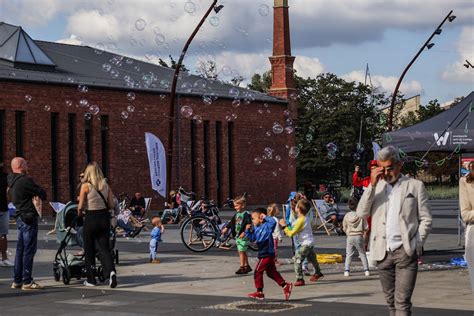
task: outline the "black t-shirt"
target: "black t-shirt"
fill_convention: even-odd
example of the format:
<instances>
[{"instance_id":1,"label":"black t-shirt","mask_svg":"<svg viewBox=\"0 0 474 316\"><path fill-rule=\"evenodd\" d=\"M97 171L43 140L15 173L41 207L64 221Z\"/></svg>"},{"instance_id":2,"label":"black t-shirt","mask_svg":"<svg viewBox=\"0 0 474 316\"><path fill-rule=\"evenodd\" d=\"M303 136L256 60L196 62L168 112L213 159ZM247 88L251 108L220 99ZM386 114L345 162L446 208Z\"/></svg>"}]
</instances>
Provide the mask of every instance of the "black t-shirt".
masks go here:
<instances>
[{"instance_id":1,"label":"black t-shirt","mask_svg":"<svg viewBox=\"0 0 474 316\"><path fill-rule=\"evenodd\" d=\"M145 200L143 196L142 197L138 199L134 196L130 202L130 206L133 207L139 206L145 208Z\"/></svg>"}]
</instances>

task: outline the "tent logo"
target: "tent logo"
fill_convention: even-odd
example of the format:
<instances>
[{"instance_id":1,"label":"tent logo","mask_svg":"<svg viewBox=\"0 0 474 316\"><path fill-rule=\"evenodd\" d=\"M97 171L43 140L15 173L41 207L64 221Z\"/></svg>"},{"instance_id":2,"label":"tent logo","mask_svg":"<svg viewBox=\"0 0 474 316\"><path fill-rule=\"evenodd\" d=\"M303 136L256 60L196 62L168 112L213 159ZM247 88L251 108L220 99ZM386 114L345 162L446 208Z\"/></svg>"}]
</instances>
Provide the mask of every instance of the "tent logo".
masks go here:
<instances>
[{"instance_id":1,"label":"tent logo","mask_svg":"<svg viewBox=\"0 0 474 316\"><path fill-rule=\"evenodd\" d=\"M434 133L434 136L437 146L445 146L449 137L450 132L448 131L443 135L439 136L438 133Z\"/></svg>"}]
</instances>

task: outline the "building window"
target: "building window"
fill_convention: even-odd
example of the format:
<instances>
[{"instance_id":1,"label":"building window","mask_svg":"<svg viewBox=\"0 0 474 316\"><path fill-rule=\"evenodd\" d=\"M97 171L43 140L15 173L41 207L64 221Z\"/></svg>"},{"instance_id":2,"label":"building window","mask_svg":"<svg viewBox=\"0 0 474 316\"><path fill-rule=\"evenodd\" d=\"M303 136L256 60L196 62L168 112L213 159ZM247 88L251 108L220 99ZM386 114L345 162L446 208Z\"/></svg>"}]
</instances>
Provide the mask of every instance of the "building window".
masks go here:
<instances>
[{"instance_id":1,"label":"building window","mask_svg":"<svg viewBox=\"0 0 474 316\"><path fill-rule=\"evenodd\" d=\"M24 111L15 111L16 142L16 156L19 157L24 157Z\"/></svg>"},{"instance_id":2,"label":"building window","mask_svg":"<svg viewBox=\"0 0 474 316\"><path fill-rule=\"evenodd\" d=\"M228 122L228 174L229 178L228 181L229 191L229 195L232 199L234 196L234 181L233 183L234 175L234 147L233 149L234 143L234 123L232 122Z\"/></svg>"},{"instance_id":3,"label":"building window","mask_svg":"<svg viewBox=\"0 0 474 316\"><path fill-rule=\"evenodd\" d=\"M0 162L3 162L4 158L4 148L5 126L5 112L4 110L0 110Z\"/></svg>"},{"instance_id":4,"label":"building window","mask_svg":"<svg viewBox=\"0 0 474 316\"><path fill-rule=\"evenodd\" d=\"M191 163L191 170L192 192L199 193L195 191L198 189L197 188L197 177L196 166L197 162L196 143L196 124L194 120L191 120L191 129L190 127L191 135Z\"/></svg>"},{"instance_id":5,"label":"building window","mask_svg":"<svg viewBox=\"0 0 474 316\"><path fill-rule=\"evenodd\" d=\"M216 121L216 131L215 129L216 135L216 169L217 191L217 199L218 205L221 205L221 197L222 189L221 191L222 183L222 123L218 121L217 123Z\"/></svg>"},{"instance_id":6,"label":"building window","mask_svg":"<svg viewBox=\"0 0 474 316\"><path fill-rule=\"evenodd\" d=\"M58 172L59 168L58 153L58 128L59 118L58 120L59 114L57 113L51 113L51 169L52 191L52 195L53 201L58 201Z\"/></svg>"},{"instance_id":7,"label":"building window","mask_svg":"<svg viewBox=\"0 0 474 316\"><path fill-rule=\"evenodd\" d=\"M92 123L90 119L89 120L85 119L85 146L86 162L87 164L91 162L92 162L92 148L93 144L92 139Z\"/></svg>"},{"instance_id":8,"label":"building window","mask_svg":"<svg viewBox=\"0 0 474 316\"><path fill-rule=\"evenodd\" d=\"M109 161L108 158L108 144L109 140L108 139L109 119L108 115L102 115L101 118L101 139L102 169L103 173L107 178Z\"/></svg>"},{"instance_id":9,"label":"building window","mask_svg":"<svg viewBox=\"0 0 474 316\"><path fill-rule=\"evenodd\" d=\"M204 135L204 170L205 170L204 175L204 193L207 198L211 197L210 196L210 192L209 173L209 158L210 154L209 137L209 121L204 121L204 127L203 125Z\"/></svg>"},{"instance_id":10,"label":"building window","mask_svg":"<svg viewBox=\"0 0 474 316\"><path fill-rule=\"evenodd\" d=\"M76 194L76 187L77 183L76 174L76 137L76 114L68 114L68 148L69 152L68 155L69 177L70 199L71 201L75 201L77 197Z\"/></svg>"}]
</instances>

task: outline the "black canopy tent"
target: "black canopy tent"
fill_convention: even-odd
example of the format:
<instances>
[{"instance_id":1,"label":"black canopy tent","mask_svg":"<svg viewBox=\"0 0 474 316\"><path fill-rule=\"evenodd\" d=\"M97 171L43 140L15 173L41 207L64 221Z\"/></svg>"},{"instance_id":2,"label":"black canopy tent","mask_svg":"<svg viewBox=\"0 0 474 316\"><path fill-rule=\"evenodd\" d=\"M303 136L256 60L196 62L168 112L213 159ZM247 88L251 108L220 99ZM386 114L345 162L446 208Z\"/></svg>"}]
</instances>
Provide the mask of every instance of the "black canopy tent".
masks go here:
<instances>
[{"instance_id":1,"label":"black canopy tent","mask_svg":"<svg viewBox=\"0 0 474 316\"><path fill-rule=\"evenodd\" d=\"M383 146L393 145L405 153L414 152L439 152L474 153L474 92L472 92L455 106L429 119L409 127L401 129L396 131L385 133L383 139Z\"/></svg>"}]
</instances>

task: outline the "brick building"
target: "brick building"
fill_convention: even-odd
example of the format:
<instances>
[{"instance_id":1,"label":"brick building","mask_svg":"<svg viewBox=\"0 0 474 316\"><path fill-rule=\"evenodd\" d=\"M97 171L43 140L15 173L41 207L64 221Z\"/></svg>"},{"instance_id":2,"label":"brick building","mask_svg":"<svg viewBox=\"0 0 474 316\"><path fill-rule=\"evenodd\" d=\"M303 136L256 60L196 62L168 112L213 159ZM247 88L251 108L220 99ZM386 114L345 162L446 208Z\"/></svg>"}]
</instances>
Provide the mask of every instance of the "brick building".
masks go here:
<instances>
[{"instance_id":1,"label":"brick building","mask_svg":"<svg viewBox=\"0 0 474 316\"><path fill-rule=\"evenodd\" d=\"M151 131L167 144L169 93L173 70L89 47L62 44L31 39L21 27L0 23L0 159L7 167L14 156L23 156L28 160L34 180L47 190L49 200L65 202L77 196L78 176L88 161L98 161L116 193L125 192L132 194L137 191L154 198L152 208L160 208L164 200L151 190L144 134ZM290 127L284 130L296 117L293 103L286 101L294 88L290 72L293 62L289 42L288 19L288 1L275 0L274 55L271 59L274 80L271 92L272 96L187 74L180 75L178 86L172 187L182 186L186 189L222 202L226 197L248 192L251 203L283 202L295 186L295 160L288 155L295 142L295 136Z\"/></svg>"}]
</instances>

